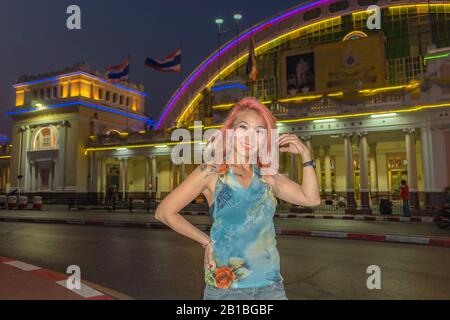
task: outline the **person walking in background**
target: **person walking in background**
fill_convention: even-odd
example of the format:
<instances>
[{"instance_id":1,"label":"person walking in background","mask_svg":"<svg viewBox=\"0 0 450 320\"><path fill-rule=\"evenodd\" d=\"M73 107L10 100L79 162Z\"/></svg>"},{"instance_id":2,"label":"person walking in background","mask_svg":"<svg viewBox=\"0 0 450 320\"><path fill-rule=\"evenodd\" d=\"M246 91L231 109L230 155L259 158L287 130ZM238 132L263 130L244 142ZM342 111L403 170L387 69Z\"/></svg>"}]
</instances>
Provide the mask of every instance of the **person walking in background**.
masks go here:
<instances>
[{"instance_id":1,"label":"person walking in background","mask_svg":"<svg viewBox=\"0 0 450 320\"><path fill-rule=\"evenodd\" d=\"M408 217L410 216L410 209L409 205L410 195L409 188L405 180L402 180L401 182L400 193L400 197L402 200L403 204L402 209L403 207L403 216Z\"/></svg>"}]
</instances>

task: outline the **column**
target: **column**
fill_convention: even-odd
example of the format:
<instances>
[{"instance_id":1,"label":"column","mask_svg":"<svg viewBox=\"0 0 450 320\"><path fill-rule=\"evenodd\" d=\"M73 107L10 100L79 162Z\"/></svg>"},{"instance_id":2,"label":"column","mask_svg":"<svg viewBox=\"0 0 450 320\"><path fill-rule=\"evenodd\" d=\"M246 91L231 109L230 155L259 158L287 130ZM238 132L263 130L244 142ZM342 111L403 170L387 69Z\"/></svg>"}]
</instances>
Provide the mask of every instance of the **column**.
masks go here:
<instances>
[{"instance_id":1,"label":"column","mask_svg":"<svg viewBox=\"0 0 450 320\"><path fill-rule=\"evenodd\" d=\"M378 175L377 168L376 147L376 143L373 143L369 145L370 153L369 159L370 165L370 192L374 195L376 196L378 192Z\"/></svg>"},{"instance_id":2,"label":"column","mask_svg":"<svg viewBox=\"0 0 450 320\"><path fill-rule=\"evenodd\" d=\"M119 158L120 168L119 190L122 192L122 197L125 199L127 195L128 189L128 158Z\"/></svg>"},{"instance_id":3,"label":"column","mask_svg":"<svg viewBox=\"0 0 450 320\"><path fill-rule=\"evenodd\" d=\"M359 150L360 172L360 188L361 208L360 213L365 214L372 214L372 210L370 209L369 202L369 182L368 161L368 157L367 152L368 154L367 141L367 132L358 132L359 140Z\"/></svg>"},{"instance_id":4,"label":"column","mask_svg":"<svg viewBox=\"0 0 450 320\"><path fill-rule=\"evenodd\" d=\"M144 159L145 163L145 175L144 184L145 182L144 190L146 194L147 195L149 191L149 182L150 166L149 157L147 156L146 155Z\"/></svg>"},{"instance_id":5,"label":"column","mask_svg":"<svg viewBox=\"0 0 450 320\"><path fill-rule=\"evenodd\" d=\"M311 142L312 138L311 135L305 135L301 138L307 148L310 150L312 158L316 157L315 156L314 152L312 149ZM300 172L299 170L300 180L299 179L300 183L303 179L303 170L301 170ZM317 166L317 161L316 164ZM316 170L317 172L317 169Z\"/></svg>"},{"instance_id":6,"label":"column","mask_svg":"<svg viewBox=\"0 0 450 320\"><path fill-rule=\"evenodd\" d=\"M417 186L417 164L416 160L415 139L415 128L407 128L402 131L405 133L405 137L407 160L407 171L408 179L407 183L409 187L411 197L410 204L412 209L420 209L419 202Z\"/></svg>"},{"instance_id":7,"label":"column","mask_svg":"<svg viewBox=\"0 0 450 320\"><path fill-rule=\"evenodd\" d=\"M177 186L177 181L178 173L177 175L178 169L178 165L175 165L172 161L172 190L174 190Z\"/></svg>"},{"instance_id":8,"label":"column","mask_svg":"<svg viewBox=\"0 0 450 320\"><path fill-rule=\"evenodd\" d=\"M52 191L52 187L53 175L53 161L50 165L49 169L48 186L48 190L51 191Z\"/></svg>"},{"instance_id":9,"label":"column","mask_svg":"<svg viewBox=\"0 0 450 320\"><path fill-rule=\"evenodd\" d=\"M57 189L64 190L65 188L65 183L66 153L66 145L68 130L70 123L65 120L60 122L59 129L60 127L59 134L59 140L58 144L59 148L58 156L57 175Z\"/></svg>"},{"instance_id":10,"label":"column","mask_svg":"<svg viewBox=\"0 0 450 320\"><path fill-rule=\"evenodd\" d=\"M354 195L354 177L353 162L352 141L353 133L344 133L343 135L344 139L345 161L346 184L347 202L347 206L346 213L356 213L356 203Z\"/></svg>"},{"instance_id":11,"label":"column","mask_svg":"<svg viewBox=\"0 0 450 320\"><path fill-rule=\"evenodd\" d=\"M126 158L123 160L124 164L124 186L125 196L127 196L129 191L129 180L128 163L129 158Z\"/></svg>"},{"instance_id":12,"label":"column","mask_svg":"<svg viewBox=\"0 0 450 320\"><path fill-rule=\"evenodd\" d=\"M327 193L331 193L332 191L331 163L330 150L330 146L328 145L323 147L324 151L324 155L325 175L325 192Z\"/></svg>"},{"instance_id":13,"label":"column","mask_svg":"<svg viewBox=\"0 0 450 320\"><path fill-rule=\"evenodd\" d=\"M314 157L316 164L316 173L318 181L319 191L322 191L322 187L321 172L321 167L320 148L321 148L320 146L316 146L315 148L314 146Z\"/></svg>"},{"instance_id":14,"label":"column","mask_svg":"<svg viewBox=\"0 0 450 320\"><path fill-rule=\"evenodd\" d=\"M421 141L422 151L421 149L422 157L423 177L424 181L425 201L424 205L426 211L432 211L434 208L431 197L435 191L434 186L433 162L432 160L434 156L433 151L433 147L431 141L431 127L428 122L425 127L421 129Z\"/></svg>"},{"instance_id":15,"label":"column","mask_svg":"<svg viewBox=\"0 0 450 320\"><path fill-rule=\"evenodd\" d=\"M89 192L94 193L92 192L96 192L97 172L97 163L96 151L95 153L94 151L89 153L90 158L89 159L89 174L90 178L88 182L89 182L88 187Z\"/></svg>"},{"instance_id":16,"label":"column","mask_svg":"<svg viewBox=\"0 0 450 320\"><path fill-rule=\"evenodd\" d=\"M41 170L39 165L38 164L36 168L37 172L37 180L36 191L41 191L42 187L41 176Z\"/></svg>"},{"instance_id":17,"label":"column","mask_svg":"<svg viewBox=\"0 0 450 320\"><path fill-rule=\"evenodd\" d=\"M99 167L100 177L100 183L99 192L102 194L100 195L104 195L105 189L105 181L106 177L105 170L105 162L104 158L100 158L99 160L99 164L100 168Z\"/></svg>"},{"instance_id":18,"label":"column","mask_svg":"<svg viewBox=\"0 0 450 320\"><path fill-rule=\"evenodd\" d=\"M153 155L151 157L151 196L152 198L156 198L157 193L158 189L157 182L157 172L156 161L156 157L157 156Z\"/></svg>"},{"instance_id":19,"label":"column","mask_svg":"<svg viewBox=\"0 0 450 320\"><path fill-rule=\"evenodd\" d=\"M299 182L298 178L299 180L298 170L299 172L298 165L298 158L299 156L300 155L291 153L290 155L291 165L292 178L291 178L293 181L298 183Z\"/></svg>"},{"instance_id":20,"label":"column","mask_svg":"<svg viewBox=\"0 0 450 320\"><path fill-rule=\"evenodd\" d=\"M186 178L186 164L183 162L181 165L181 178L183 182Z\"/></svg>"}]
</instances>

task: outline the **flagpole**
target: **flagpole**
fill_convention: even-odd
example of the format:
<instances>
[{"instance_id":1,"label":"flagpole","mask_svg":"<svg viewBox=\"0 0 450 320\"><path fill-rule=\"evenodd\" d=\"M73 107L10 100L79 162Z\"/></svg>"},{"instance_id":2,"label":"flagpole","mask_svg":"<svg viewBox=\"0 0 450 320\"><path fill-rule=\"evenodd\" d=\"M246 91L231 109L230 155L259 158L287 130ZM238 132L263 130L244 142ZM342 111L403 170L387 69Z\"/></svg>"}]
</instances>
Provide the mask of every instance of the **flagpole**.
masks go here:
<instances>
[{"instance_id":1,"label":"flagpole","mask_svg":"<svg viewBox=\"0 0 450 320\"><path fill-rule=\"evenodd\" d=\"M130 79L129 81L130 75L130 69L131 61L130 59L131 57L129 52L128 57L128 69L129 67L127 80L128 96L128 102L126 108L127 106L126 121L126 130L128 134L129 132L129 107L130 103L132 103L131 99L130 90Z\"/></svg>"},{"instance_id":2,"label":"flagpole","mask_svg":"<svg viewBox=\"0 0 450 320\"><path fill-rule=\"evenodd\" d=\"M183 69L182 68L182 64L180 60L180 65L179 80L179 88L181 87L183 76L182 78L182 73ZM180 54L182 54L182 43L181 39L179 44L180 50Z\"/></svg>"}]
</instances>

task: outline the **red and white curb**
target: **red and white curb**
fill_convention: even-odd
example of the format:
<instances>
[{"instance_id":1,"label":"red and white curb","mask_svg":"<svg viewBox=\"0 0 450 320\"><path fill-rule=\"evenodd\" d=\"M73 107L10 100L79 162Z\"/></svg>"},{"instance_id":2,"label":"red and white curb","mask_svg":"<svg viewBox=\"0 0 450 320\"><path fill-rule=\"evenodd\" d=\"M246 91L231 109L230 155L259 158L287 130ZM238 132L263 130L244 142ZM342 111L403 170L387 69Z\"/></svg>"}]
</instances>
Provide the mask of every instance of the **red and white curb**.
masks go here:
<instances>
[{"instance_id":1,"label":"red and white curb","mask_svg":"<svg viewBox=\"0 0 450 320\"><path fill-rule=\"evenodd\" d=\"M377 221L400 222L415 222L434 223L435 218L431 216L415 216L411 217L391 216L384 216L362 215L348 215L326 214L318 214L284 213L276 213L274 216L278 218L294 218L317 219L330 219L345 220L368 221ZM181 213L184 215L201 216L208 216L210 213L199 211L182 211Z\"/></svg>"},{"instance_id":2,"label":"red and white curb","mask_svg":"<svg viewBox=\"0 0 450 320\"><path fill-rule=\"evenodd\" d=\"M71 289L67 288L66 283L68 276L64 274L30 264L17 260L7 258L3 257L0 257L0 263L11 266L26 272L30 272L34 275L45 279L50 280L72 292L77 294L83 298L90 300L113 300L114 298L104 294L81 282L81 289Z\"/></svg>"},{"instance_id":3,"label":"red and white curb","mask_svg":"<svg viewBox=\"0 0 450 320\"><path fill-rule=\"evenodd\" d=\"M332 238L337 239L362 240L370 241L415 244L444 247L450 247L450 238L428 237L415 236L393 235L375 234L353 233L329 231L313 231L291 230L278 230L275 232L279 235L299 236L308 237Z\"/></svg>"},{"instance_id":4,"label":"red and white curb","mask_svg":"<svg viewBox=\"0 0 450 320\"><path fill-rule=\"evenodd\" d=\"M413 244L418 244L443 247L450 247L450 238L438 237L430 237L395 235L376 234L354 233L331 231L310 231L287 229L276 229L276 234L281 235L311 237L332 238L354 240L376 241ZM117 227L132 227L158 229L168 229L169 227L163 223L159 222L140 222L118 221L83 220L46 219L30 218L10 218L0 217L0 221L9 222L41 223L56 224L79 225L94 226ZM212 225L208 224L193 223L196 227L203 231L209 231Z\"/></svg>"}]
</instances>

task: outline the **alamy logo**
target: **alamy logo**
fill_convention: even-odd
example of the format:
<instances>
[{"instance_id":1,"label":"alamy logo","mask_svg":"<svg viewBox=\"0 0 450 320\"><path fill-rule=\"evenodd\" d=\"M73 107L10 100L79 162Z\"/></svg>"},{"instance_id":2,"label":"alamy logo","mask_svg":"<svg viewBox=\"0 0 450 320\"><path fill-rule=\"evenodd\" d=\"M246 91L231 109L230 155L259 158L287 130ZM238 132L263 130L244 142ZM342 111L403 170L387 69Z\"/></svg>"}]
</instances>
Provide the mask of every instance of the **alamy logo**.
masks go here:
<instances>
[{"instance_id":1,"label":"alamy logo","mask_svg":"<svg viewBox=\"0 0 450 320\"><path fill-rule=\"evenodd\" d=\"M370 30L376 30L374 29L380 30L381 28L381 11L380 7L375 5L372 5L368 7L366 11L369 15L369 16L367 20L367 28Z\"/></svg>"},{"instance_id":2,"label":"alamy logo","mask_svg":"<svg viewBox=\"0 0 450 320\"><path fill-rule=\"evenodd\" d=\"M69 30L81 30L81 10L79 6L77 5L69 5L71 6L67 7L66 13L70 15L69 16L66 21L66 25Z\"/></svg>"},{"instance_id":3,"label":"alamy logo","mask_svg":"<svg viewBox=\"0 0 450 320\"><path fill-rule=\"evenodd\" d=\"M66 283L66 287L71 290L80 290L81 288L81 270L79 266L75 265L71 265L67 268L66 273L68 274L72 274L67 278Z\"/></svg>"},{"instance_id":4,"label":"alamy logo","mask_svg":"<svg viewBox=\"0 0 450 320\"><path fill-rule=\"evenodd\" d=\"M379 266L375 265L372 265L367 268L366 273L370 275L367 280L366 284L368 289L370 290L374 290L375 289L380 290L381 288L381 270Z\"/></svg>"}]
</instances>

